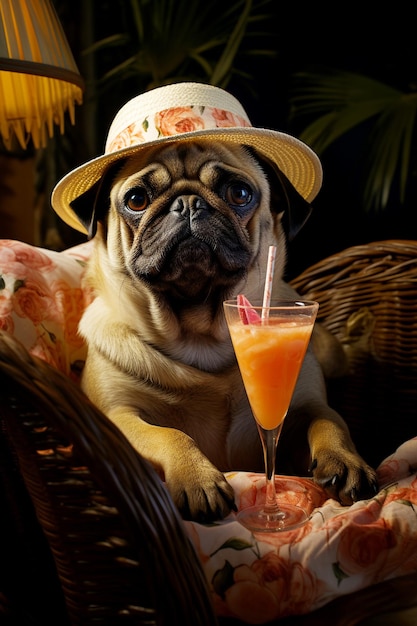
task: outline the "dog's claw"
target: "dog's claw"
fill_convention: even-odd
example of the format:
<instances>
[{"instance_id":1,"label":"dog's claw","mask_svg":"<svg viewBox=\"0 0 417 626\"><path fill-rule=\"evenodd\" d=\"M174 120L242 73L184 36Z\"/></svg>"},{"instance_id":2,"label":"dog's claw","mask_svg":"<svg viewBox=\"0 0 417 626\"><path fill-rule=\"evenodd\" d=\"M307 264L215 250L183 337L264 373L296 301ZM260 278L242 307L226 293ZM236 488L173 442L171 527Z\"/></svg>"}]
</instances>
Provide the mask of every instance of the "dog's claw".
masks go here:
<instances>
[{"instance_id":1,"label":"dog's claw","mask_svg":"<svg viewBox=\"0 0 417 626\"><path fill-rule=\"evenodd\" d=\"M313 459L311 463L309 468L308 469L309 472L313 472L317 467L317 463L318 464L316 457L315 459Z\"/></svg>"},{"instance_id":2,"label":"dog's claw","mask_svg":"<svg viewBox=\"0 0 417 626\"><path fill-rule=\"evenodd\" d=\"M338 483L339 481L339 477L336 473L332 478L327 481L324 485L325 488L335 487Z\"/></svg>"},{"instance_id":3,"label":"dog's claw","mask_svg":"<svg viewBox=\"0 0 417 626\"><path fill-rule=\"evenodd\" d=\"M310 470L314 469L314 480L319 485L328 493L329 497L334 498L344 505L350 505L361 500L372 498L378 493L379 489L377 478L374 470L364 465L360 467L353 465L353 469L349 465L347 461L344 465L339 462L335 462L335 457L329 454L326 459L324 455L325 464L319 454L311 465Z\"/></svg>"}]
</instances>

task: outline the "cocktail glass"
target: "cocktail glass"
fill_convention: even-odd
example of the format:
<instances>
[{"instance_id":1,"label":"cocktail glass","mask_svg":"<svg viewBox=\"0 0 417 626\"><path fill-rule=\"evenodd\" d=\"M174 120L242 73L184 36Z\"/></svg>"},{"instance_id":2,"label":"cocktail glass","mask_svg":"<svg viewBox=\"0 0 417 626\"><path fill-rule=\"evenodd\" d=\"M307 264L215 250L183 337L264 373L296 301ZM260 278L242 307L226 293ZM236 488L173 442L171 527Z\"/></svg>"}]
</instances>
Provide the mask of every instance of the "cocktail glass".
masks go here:
<instances>
[{"instance_id":1,"label":"cocktail glass","mask_svg":"<svg viewBox=\"0 0 417 626\"><path fill-rule=\"evenodd\" d=\"M224 310L235 353L251 408L257 425L262 444L265 464L266 484L266 502L239 511L237 518L245 527L255 532L273 532L287 530L301 525L307 521L309 515L300 507L286 503L278 504L275 482L275 466L278 441L309 342L319 307L317 302L297 300L293 301L273 301L266 307L258 302L242 304L240 299L224 301Z\"/></svg>"}]
</instances>

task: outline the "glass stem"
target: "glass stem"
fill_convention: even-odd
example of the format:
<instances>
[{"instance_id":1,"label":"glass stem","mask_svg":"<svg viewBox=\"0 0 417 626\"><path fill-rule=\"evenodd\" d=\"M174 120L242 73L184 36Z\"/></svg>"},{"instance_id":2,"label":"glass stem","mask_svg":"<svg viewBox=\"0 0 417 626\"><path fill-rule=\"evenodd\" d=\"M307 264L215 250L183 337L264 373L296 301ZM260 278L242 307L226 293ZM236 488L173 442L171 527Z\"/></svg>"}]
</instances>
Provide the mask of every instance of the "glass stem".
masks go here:
<instances>
[{"instance_id":1,"label":"glass stem","mask_svg":"<svg viewBox=\"0 0 417 626\"><path fill-rule=\"evenodd\" d=\"M273 515L279 512L279 507L277 503L275 481L275 471L277 446L282 427L282 421L279 426L273 429L267 430L258 425L258 429L260 433L264 456L266 480L266 492L265 513Z\"/></svg>"}]
</instances>

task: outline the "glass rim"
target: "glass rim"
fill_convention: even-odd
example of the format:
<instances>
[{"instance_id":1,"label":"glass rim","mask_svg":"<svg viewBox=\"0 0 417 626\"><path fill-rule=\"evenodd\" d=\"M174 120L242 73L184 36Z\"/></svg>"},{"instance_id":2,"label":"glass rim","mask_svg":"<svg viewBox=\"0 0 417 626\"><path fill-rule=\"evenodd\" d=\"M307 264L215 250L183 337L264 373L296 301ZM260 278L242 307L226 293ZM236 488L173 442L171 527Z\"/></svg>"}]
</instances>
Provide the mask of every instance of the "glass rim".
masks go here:
<instances>
[{"instance_id":1,"label":"glass rim","mask_svg":"<svg viewBox=\"0 0 417 626\"><path fill-rule=\"evenodd\" d=\"M237 304L237 298L224 300L223 305L243 309L262 309L267 310L277 308L292 309L297 308L306 308L319 306L319 302L312 300L306 300L302 298L286 299L272 298L268 305L264 306L262 299L255 299L251 302L247 304Z\"/></svg>"}]
</instances>

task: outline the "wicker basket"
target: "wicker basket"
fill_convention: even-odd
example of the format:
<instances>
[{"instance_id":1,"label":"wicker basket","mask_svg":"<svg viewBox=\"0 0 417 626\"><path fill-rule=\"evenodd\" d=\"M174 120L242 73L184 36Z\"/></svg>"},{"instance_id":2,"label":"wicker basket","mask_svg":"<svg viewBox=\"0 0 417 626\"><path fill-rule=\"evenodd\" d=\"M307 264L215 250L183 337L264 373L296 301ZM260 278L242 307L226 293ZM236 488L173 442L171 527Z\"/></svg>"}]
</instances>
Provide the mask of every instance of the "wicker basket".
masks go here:
<instances>
[{"instance_id":1,"label":"wicker basket","mask_svg":"<svg viewBox=\"0 0 417 626\"><path fill-rule=\"evenodd\" d=\"M375 466L401 443L417 434L417 241L388 240L355 246L333 255L310 267L291 283L303 297L317 300L320 304L318 320L343 343L349 361L349 373L342 378L328 381L329 402L345 417L360 452Z\"/></svg>"}]
</instances>

